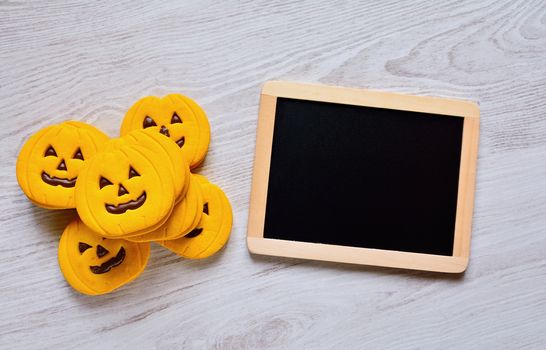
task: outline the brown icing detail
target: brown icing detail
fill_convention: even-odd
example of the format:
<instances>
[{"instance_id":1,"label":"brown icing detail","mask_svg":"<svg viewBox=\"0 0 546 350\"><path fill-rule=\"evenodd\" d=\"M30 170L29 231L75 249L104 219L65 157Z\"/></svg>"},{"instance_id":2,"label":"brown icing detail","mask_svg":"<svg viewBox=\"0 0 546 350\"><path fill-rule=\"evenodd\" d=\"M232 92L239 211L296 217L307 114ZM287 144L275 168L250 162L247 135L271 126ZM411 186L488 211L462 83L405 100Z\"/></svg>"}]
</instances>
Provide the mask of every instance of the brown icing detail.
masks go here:
<instances>
[{"instance_id":1,"label":"brown icing detail","mask_svg":"<svg viewBox=\"0 0 546 350\"><path fill-rule=\"evenodd\" d=\"M172 117L171 120L171 124L180 123L182 123L182 120L181 119L176 112L174 112Z\"/></svg>"},{"instance_id":2,"label":"brown icing detail","mask_svg":"<svg viewBox=\"0 0 546 350\"><path fill-rule=\"evenodd\" d=\"M80 254L82 254L88 249L92 247L92 246L88 244L83 242L79 242L78 247Z\"/></svg>"},{"instance_id":3,"label":"brown icing detail","mask_svg":"<svg viewBox=\"0 0 546 350\"><path fill-rule=\"evenodd\" d=\"M170 134L168 128L167 128L163 125L162 125L159 132L164 135L168 137L170 137Z\"/></svg>"},{"instance_id":4,"label":"brown icing detail","mask_svg":"<svg viewBox=\"0 0 546 350\"><path fill-rule=\"evenodd\" d=\"M125 187L121 184L119 184L118 195L119 196L121 196L125 194L129 193Z\"/></svg>"},{"instance_id":5,"label":"brown icing detail","mask_svg":"<svg viewBox=\"0 0 546 350\"><path fill-rule=\"evenodd\" d=\"M135 176L140 176L140 175L137 171L132 168L134 167L130 167L129 176L129 178L131 178Z\"/></svg>"},{"instance_id":6,"label":"brown icing detail","mask_svg":"<svg viewBox=\"0 0 546 350\"><path fill-rule=\"evenodd\" d=\"M57 156L56 152L52 146L49 146L44 155L44 157L50 156L54 156L57 157Z\"/></svg>"},{"instance_id":7,"label":"brown icing detail","mask_svg":"<svg viewBox=\"0 0 546 350\"><path fill-rule=\"evenodd\" d=\"M122 246L116 256L108 260L99 266L90 266L90 269L92 273L97 274L103 274L109 272L112 268L117 266L121 264L126 256L125 250Z\"/></svg>"},{"instance_id":8,"label":"brown icing detail","mask_svg":"<svg viewBox=\"0 0 546 350\"><path fill-rule=\"evenodd\" d=\"M108 212L112 214L122 214L126 212L128 210L133 210L139 208L146 200L146 192L144 192L136 199L138 200L133 200L123 203L121 203L117 206L109 204L105 204L105 207Z\"/></svg>"},{"instance_id":9,"label":"brown icing detail","mask_svg":"<svg viewBox=\"0 0 546 350\"><path fill-rule=\"evenodd\" d=\"M107 179L103 177L101 177L99 183L100 189L101 189L106 186L111 185L113 185L112 182L111 182Z\"/></svg>"},{"instance_id":10,"label":"brown icing detail","mask_svg":"<svg viewBox=\"0 0 546 350\"><path fill-rule=\"evenodd\" d=\"M207 214L208 215L209 213L208 202L205 202L203 206L203 213Z\"/></svg>"},{"instance_id":11,"label":"brown icing detail","mask_svg":"<svg viewBox=\"0 0 546 350\"><path fill-rule=\"evenodd\" d=\"M143 122L143 128L149 128L147 127L157 126L157 125L153 119L151 117L147 116L146 116Z\"/></svg>"},{"instance_id":12,"label":"brown icing detail","mask_svg":"<svg viewBox=\"0 0 546 350\"><path fill-rule=\"evenodd\" d=\"M73 159L77 159L84 160L84 158L80 148L78 148L73 157Z\"/></svg>"},{"instance_id":13,"label":"brown icing detail","mask_svg":"<svg viewBox=\"0 0 546 350\"><path fill-rule=\"evenodd\" d=\"M60 164L59 164L57 168L58 170L62 170L66 171L67 170L66 163L64 161L64 159L63 159Z\"/></svg>"},{"instance_id":14,"label":"brown icing detail","mask_svg":"<svg viewBox=\"0 0 546 350\"><path fill-rule=\"evenodd\" d=\"M176 140L176 144L181 148L184 145L185 141L185 137L183 136L177 141Z\"/></svg>"},{"instance_id":15,"label":"brown icing detail","mask_svg":"<svg viewBox=\"0 0 546 350\"><path fill-rule=\"evenodd\" d=\"M98 258L101 258L110 252L107 249L100 245L97 245L97 248L96 253Z\"/></svg>"},{"instance_id":16,"label":"brown icing detail","mask_svg":"<svg viewBox=\"0 0 546 350\"><path fill-rule=\"evenodd\" d=\"M197 236L202 233L203 229L204 228L196 228L191 231L191 232L184 236L186 238L193 238Z\"/></svg>"},{"instance_id":17,"label":"brown icing detail","mask_svg":"<svg viewBox=\"0 0 546 350\"><path fill-rule=\"evenodd\" d=\"M50 185L55 186L59 185L67 188L74 187L76 182L77 177L76 177L72 179L60 178L52 176L51 176L45 172L42 172L41 177L44 182Z\"/></svg>"}]
</instances>

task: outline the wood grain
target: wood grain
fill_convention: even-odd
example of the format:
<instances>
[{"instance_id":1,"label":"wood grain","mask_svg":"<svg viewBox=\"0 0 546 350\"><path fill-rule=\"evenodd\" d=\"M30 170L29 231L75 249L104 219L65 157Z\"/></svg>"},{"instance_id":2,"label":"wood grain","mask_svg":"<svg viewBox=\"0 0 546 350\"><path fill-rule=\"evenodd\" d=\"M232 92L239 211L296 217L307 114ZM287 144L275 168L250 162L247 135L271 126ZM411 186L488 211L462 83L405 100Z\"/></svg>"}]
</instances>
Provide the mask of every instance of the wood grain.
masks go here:
<instances>
[{"instance_id":1,"label":"wood grain","mask_svg":"<svg viewBox=\"0 0 546 350\"><path fill-rule=\"evenodd\" d=\"M3 240L0 250L0 349L55 348L261 349L464 348L542 349L546 347L546 49L546 4L542 1L387 1L366 3L345 1L259 2L211 1L24 2L0 1L0 108L2 112L0 190L0 220ZM267 80L288 80L472 100L481 105L480 141L470 265L462 277L446 277L438 274L250 256L245 240L260 85ZM197 100L209 115L213 136L207 159L199 171L224 188L234 209L234 226L229 244L220 254L204 261L186 261L155 245L145 274L113 294L94 298L76 294L63 280L56 262L57 239L74 212L49 211L34 207L26 199L15 181L15 159L24 140L41 127L70 118L89 122L115 137L125 110L141 96L181 92Z\"/></svg>"}]
</instances>

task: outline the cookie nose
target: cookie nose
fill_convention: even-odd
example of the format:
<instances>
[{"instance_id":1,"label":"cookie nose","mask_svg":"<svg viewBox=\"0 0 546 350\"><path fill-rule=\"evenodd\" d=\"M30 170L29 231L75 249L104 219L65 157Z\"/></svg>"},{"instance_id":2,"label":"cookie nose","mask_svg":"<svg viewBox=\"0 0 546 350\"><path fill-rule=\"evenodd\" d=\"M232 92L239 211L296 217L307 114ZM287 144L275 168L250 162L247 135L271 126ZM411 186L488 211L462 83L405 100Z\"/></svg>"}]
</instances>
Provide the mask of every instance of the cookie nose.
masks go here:
<instances>
[{"instance_id":1,"label":"cookie nose","mask_svg":"<svg viewBox=\"0 0 546 350\"><path fill-rule=\"evenodd\" d=\"M118 196L121 196L125 194L130 193L120 184L119 183Z\"/></svg>"},{"instance_id":2,"label":"cookie nose","mask_svg":"<svg viewBox=\"0 0 546 350\"><path fill-rule=\"evenodd\" d=\"M62 162L58 165L57 169L59 170L63 170L66 171L67 169L64 159L60 161Z\"/></svg>"},{"instance_id":3,"label":"cookie nose","mask_svg":"<svg viewBox=\"0 0 546 350\"><path fill-rule=\"evenodd\" d=\"M162 125L159 132L168 137L170 137L170 134L168 129L163 125Z\"/></svg>"},{"instance_id":4,"label":"cookie nose","mask_svg":"<svg viewBox=\"0 0 546 350\"><path fill-rule=\"evenodd\" d=\"M96 253L98 258L100 258L104 256L110 252L107 249L100 245L98 245L97 248Z\"/></svg>"}]
</instances>

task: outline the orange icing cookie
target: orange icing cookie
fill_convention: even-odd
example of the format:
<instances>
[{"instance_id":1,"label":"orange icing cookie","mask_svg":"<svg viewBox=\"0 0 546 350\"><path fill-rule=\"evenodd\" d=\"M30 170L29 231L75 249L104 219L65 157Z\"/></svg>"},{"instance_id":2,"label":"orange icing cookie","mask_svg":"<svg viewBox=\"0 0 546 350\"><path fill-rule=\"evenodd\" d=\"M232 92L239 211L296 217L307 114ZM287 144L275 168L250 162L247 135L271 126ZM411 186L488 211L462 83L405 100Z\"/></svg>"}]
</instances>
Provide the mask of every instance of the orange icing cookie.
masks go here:
<instances>
[{"instance_id":1,"label":"orange icing cookie","mask_svg":"<svg viewBox=\"0 0 546 350\"><path fill-rule=\"evenodd\" d=\"M105 294L130 282L142 273L147 263L150 252L150 243L135 243L120 239L110 239L104 238L89 229L77 218L67 226L60 239L58 257L61 270L68 283L75 289L83 294L94 295Z\"/></svg>"},{"instance_id":2,"label":"orange icing cookie","mask_svg":"<svg viewBox=\"0 0 546 350\"><path fill-rule=\"evenodd\" d=\"M104 236L112 238L121 238L132 235L137 235L152 231L163 224L168 218L172 210L175 198L174 185L169 162L157 157L156 153L152 150L140 145L124 145L114 149L110 148L99 153L82 168L75 187L76 201L76 208L80 217L85 224L94 231Z\"/></svg>"},{"instance_id":3,"label":"orange icing cookie","mask_svg":"<svg viewBox=\"0 0 546 350\"><path fill-rule=\"evenodd\" d=\"M58 209L75 208L75 197L74 192L76 180L84 163L90 160L108 140L108 136L92 126L81 122L69 121L50 126L40 130L29 138L23 146L19 154L16 165L16 173L18 182L25 195L36 205L50 209Z\"/></svg>"},{"instance_id":4,"label":"orange icing cookie","mask_svg":"<svg viewBox=\"0 0 546 350\"><path fill-rule=\"evenodd\" d=\"M198 167L205 158L208 148L210 140L210 126L205 113L201 107L193 100L186 96L179 94L170 94L162 98L151 96L145 97L136 102L128 111L123 120L121 127L121 134L122 136L136 129L151 129L170 137L182 150L189 164L191 169Z\"/></svg>"}]
</instances>

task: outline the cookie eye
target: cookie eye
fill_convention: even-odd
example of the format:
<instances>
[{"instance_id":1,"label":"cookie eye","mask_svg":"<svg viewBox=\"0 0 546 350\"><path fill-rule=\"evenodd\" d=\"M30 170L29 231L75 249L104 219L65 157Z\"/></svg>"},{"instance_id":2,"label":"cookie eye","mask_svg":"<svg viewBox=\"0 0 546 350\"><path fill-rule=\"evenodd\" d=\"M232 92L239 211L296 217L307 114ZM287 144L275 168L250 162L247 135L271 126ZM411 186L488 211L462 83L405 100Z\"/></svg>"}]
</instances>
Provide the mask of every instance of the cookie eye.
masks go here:
<instances>
[{"instance_id":1,"label":"cookie eye","mask_svg":"<svg viewBox=\"0 0 546 350\"><path fill-rule=\"evenodd\" d=\"M80 148L78 148L73 157L73 159L77 159L84 160L84 158Z\"/></svg>"},{"instance_id":2,"label":"cookie eye","mask_svg":"<svg viewBox=\"0 0 546 350\"><path fill-rule=\"evenodd\" d=\"M83 254L87 249L91 248L91 245L88 244L83 242L79 242L78 247L80 254Z\"/></svg>"},{"instance_id":3,"label":"cookie eye","mask_svg":"<svg viewBox=\"0 0 546 350\"><path fill-rule=\"evenodd\" d=\"M103 177L101 177L99 183L100 189L101 189L106 186L111 185L113 185L109 180Z\"/></svg>"},{"instance_id":4,"label":"cookie eye","mask_svg":"<svg viewBox=\"0 0 546 350\"><path fill-rule=\"evenodd\" d=\"M209 202L204 203L203 208L203 213L207 214L208 216L209 212L208 203Z\"/></svg>"},{"instance_id":5,"label":"cookie eye","mask_svg":"<svg viewBox=\"0 0 546 350\"><path fill-rule=\"evenodd\" d=\"M50 156L54 156L57 157L57 156L56 152L52 146L49 146L49 147L46 151L44 155L44 157Z\"/></svg>"},{"instance_id":6,"label":"cookie eye","mask_svg":"<svg viewBox=\"0 0 546 350\"><path fill-rule=\"evenodd\" d=\"M176 140L176 144L181 148L184 145L185 141L185 137L183 136L177 141Z\"/></svg>"},{"instance_id":7,"label":"cookie eye","mask_svg":"<svg viewBox=\"0 0 546 350\"><path fill-rule=\"evenodd\" d=\"M131 178L136 176L140 176L140 174L135 170L131 167L130 166L129 174L128 178Z\"/></svg>"},{"instance_id":8,"label":"cookie eye","mask_svg":"<svg viewBox=\"0 0 546 350\"><path fill-rule=\"evenodd\" d=\"M151 117L147 116L146 116L143 122L143 128L149 128L147 127L157 126L157 125L153 119Z\"/></svg>"},{"instance_id":9,"label":"cookie eye","mask_svg":"<svg viewBox=\"0 0 546 350\"><path fill-rule=\"evenodd\" d=\"M171 124L178 123L182 123L182 121L180 117L178 116L176 112L174 112L171 120Z\"/></svg>"}]
</instances>

